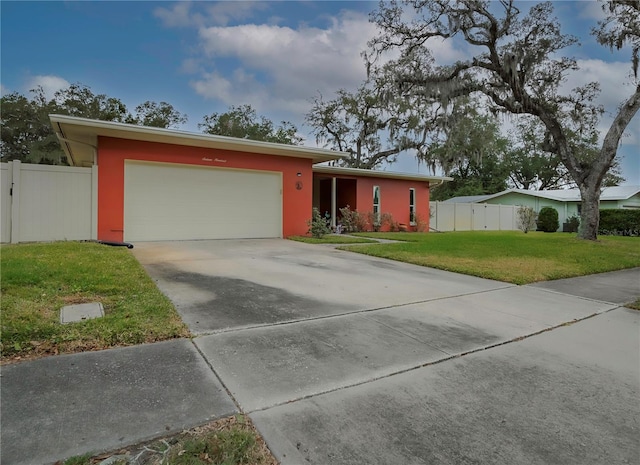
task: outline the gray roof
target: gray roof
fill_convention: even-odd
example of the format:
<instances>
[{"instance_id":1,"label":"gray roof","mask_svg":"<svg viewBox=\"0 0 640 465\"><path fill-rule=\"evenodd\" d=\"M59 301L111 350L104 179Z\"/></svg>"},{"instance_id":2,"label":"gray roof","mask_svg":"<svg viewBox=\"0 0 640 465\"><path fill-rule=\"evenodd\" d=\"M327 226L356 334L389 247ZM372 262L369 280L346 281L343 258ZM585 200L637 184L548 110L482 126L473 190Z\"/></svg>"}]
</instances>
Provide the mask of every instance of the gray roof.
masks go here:
<instances>
[{"instance_id":1,"label":"gray roof","mask_svg":"<svg viewBox=\"0 0 640 465\"><path fill-rule=\"evenodd\" d=\"M475 196L464 196L454 197L444 201L444 202L449 203L481 203L486 200L490 198L494 197L494 195L477 195Z\"/></svg>"},{"instance_id":2,"label":"gray roof","mask_svg":"<svg viewBox=\"0 0 640 465\"><path fill-rule=\"evenodd\" d=\"M455 197L444 201L450 203L482 203L492 199L513 193L543 198L563 202L579 202L581 199L579 189L544 190L540 191L517 189L509 189L495 194L487 195ZM600 200L605 201L626 200L640 192L640 186L636 185L630 186L617 186L604 188L601 193Z\"/></svg>"}]
</instances>

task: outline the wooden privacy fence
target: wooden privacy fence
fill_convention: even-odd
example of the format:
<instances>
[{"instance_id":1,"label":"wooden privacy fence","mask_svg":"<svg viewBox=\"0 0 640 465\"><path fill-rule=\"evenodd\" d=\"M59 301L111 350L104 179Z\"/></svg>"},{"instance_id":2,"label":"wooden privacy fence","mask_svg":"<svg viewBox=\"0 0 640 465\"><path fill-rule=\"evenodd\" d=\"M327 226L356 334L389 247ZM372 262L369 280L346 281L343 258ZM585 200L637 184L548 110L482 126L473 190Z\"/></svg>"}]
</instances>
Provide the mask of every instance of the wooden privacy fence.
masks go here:
<instances>
[{"instance_id":1,"label":"wooden privacy fence","mask_svg":"<svg viewBox=\"0 0 640 465\"><path fill-rule=\"evenodd\" d=\"M97 167L89 168L25 164L17 160L6 163L0 163L0 241L13 243L37 241L70 240L86 240L95 239L97 235Z\"/></svg>"},{"instance_id":2,"label":"wooden privacy fence","mask_svg":"<svg viewBox=\"0 0 640 465\"><path fill-rule=\"evenodd\" d=\"M485 230L518 230L517 223L516 224L518 206L508 205L500 205L473 203L464 203L430 202L430 209L431 213L430 228L440 231L462 231Z\"/></svg>"}]
</instances>

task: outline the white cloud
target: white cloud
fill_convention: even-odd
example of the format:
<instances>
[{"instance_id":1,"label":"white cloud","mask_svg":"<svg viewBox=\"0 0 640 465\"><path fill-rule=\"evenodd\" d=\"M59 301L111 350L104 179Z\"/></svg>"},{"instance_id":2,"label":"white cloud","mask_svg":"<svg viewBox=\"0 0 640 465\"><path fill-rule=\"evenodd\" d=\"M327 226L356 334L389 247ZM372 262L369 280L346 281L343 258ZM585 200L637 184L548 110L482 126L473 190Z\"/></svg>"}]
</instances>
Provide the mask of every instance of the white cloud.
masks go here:
<instances>
[{"instance_id":1,"label":"white cloud","mask_svg":"<svg viewBox=\"0 0 640 465\"><path fill-rule=\"evenodd\" d=\"M176 3L170 8L159 7L154 10L154 15L161 20L166 27L178 27L201 26L204 22L204 17L198 13L192 13L191 8L191 2L186 1Z\"/></svg>"},{"instance_id":2,"label":"white cloud","mask_svg":"<svg viewBox=\"0 0 640 465\"><path fill-rule=\"evenodd\" d=\"M269 22L258 24L249 23L233 26L199 27L200 48L202 55L198 58L199 67L194 66L193 58L183 63L183 70L197 71L201 75L192 80L192 87L203 97L234 104L251 103L258 112L284 112L288 119L302 122L305 113L310 109L310 101L319 91L329 99L339 89L355 90L366 77L366 71L361 53L368 48L366 43L376 35L376 26L370 22L367 14L347 10L343 10L336 16L322 16L327 23L327 27L312 27L303 22L296 27L281 26L272 17ZM436 59L450 62L464 58L463 52L455 48L453 41L433 42L432 51ZM237 78L244 75L254 77L249 86L247 79Z\"/></svg>"},{"instance_id":3,"label":"white cloud","mask_svg":"<svg viewBox=\"0 0 640 465\"><path fill-rule=\"evenodd\" d=\"M40 86L43 88L46 97L49 99L53 98L55 92L61 89L69 87L70 83L62 77L51 75L39 75L37 76L33 76L28 79L25 85L25 90L27 92Z\"/></svg>"},{"instance_id":4,"label":"white cloud","mask_svg":"<svg viewBox=\"0 0 640 465\"><path fill-rule=\"evenodd\" d=\"M210 24L225 26L235 20L244 20L253 16L254 12L263 10L267 8L268 4L264 2L238 1L224 1L215 3L207 8Z\"/></svg>"},{"instance_id":5,"label":"white cloud","mask_svg":"<svg viewBox=\"0 0 640 465\"><path fill-rule=\"evenodd\" d=\"M579 70L569 75L565 86L567 90L593 82L599 82L602 91L597 98L595 103L602 105L606 112L599 124L599 131L602 138L606 134L620 105L627 100L633 94L635 87L630 75L631 67L630 62L607 62L596 59L577 60ZM640 145L640 133L637 122L632 121L620 143L624 145Z\"/></svg>"},{"instance_id":6,"label":"white cloud","mask_svg":"<svg viewBox=\"0 0 640 465\"><path fill-rule=\"evenodd\" d=\"M203 97L220 101L227 106L245 104L249 104L257 110L264 110L268 105L269 93L266 87L255 79L255 76L240 68L235 70L229 78L227 78L217 72L205 73L201 79L191 82L192 86L197 93Z\"/></svg>"},{"instance_id":7,"label":"white cloud","mask_svg":"<svg viewBox=\"0 0 640 465\"><path fill-rule=\"evenodd\" d=\"M205 73L200 80L194 81L191 84L198 94L206 98L218 99L225 101L227 97L226 96L231 94L231 82L216 72L211 73Z\"/></svg>"},{"instance_id":8,"label":"white cloud","mask_svg":"<svg viewBox=\"0 0 640 465\"><path fill-rule=\"evenodd\" d=\"M577 17L587 19L592 19L598 21L604 19L606 16L606 12L602 9L603 3L594 1L586 1L582 2L580 1L575 3L582 9Z\"/></svg>"},{"instance_id":9,"label":"white cloud","mask_svg":"<svg viewBox=\"0 0 640 465\"><path fill-rule=\"evenodd\" d=\"M0 96L3 96L10 93L9 89L5 86L1 84L0 85Z\"/></svg>"},{"instance_id":10,"label":"white cloud","mask_svg":"<svg viewBox=\"0 0 640 465\"><path fill-rule=\"evenodd\" d=\"M590 82L599 82L602 90L598 102L603 105L607 110L615 110L619 104L628 99L631 95L635 87L632 83L630 79L631 66L629 62L607 62L597 59L584 59L576 61L580 69L568 76L567 85L572 88L578 86L584 85Z\"/></svg>"},{"instance_id":11,"label":"white cloud","mask_svg":"<svg viewBox=\"0 0 640 465\"><path fill-rule=\"evenodd\" d=\"M193 10L191 2L186 1L184 2L178 2L169 8L159 7L154 10L154 15L161 20L165 27L179 28L180 27L203 27L212 25L221 26L225 26L235 20L244 20L252 17L255 12L268 8L267 2L234 1L226 1L218 2L206 6L203 13Z\"/></svg>"},{"instance_id":12,"label":"white cloud","mask_svg":"<svg viewBox=\"0 0 640 465\"><path fill-rule=\"evenodd\" d=\"M295 29L271 24L248 24L231 27L216 27L202 28L199 34L203 53L213 65L214 72L209 72L193 82L194 89L205 98L215 98L236 104L254 103L257 111L282 111L299 115L301 119L310 106L309 100L319 91L327 95L341 88L355 89L366 76L364 65L360 53L365 49L367 40L373 36L375 28L364 15L345 11L339 18L333 18L326 29L304 26ZM223 63L227 58L236 63L232 70L225 69ZM224 93L220 90L221 77L225 79Z\"/></svg>"}]
</instances>

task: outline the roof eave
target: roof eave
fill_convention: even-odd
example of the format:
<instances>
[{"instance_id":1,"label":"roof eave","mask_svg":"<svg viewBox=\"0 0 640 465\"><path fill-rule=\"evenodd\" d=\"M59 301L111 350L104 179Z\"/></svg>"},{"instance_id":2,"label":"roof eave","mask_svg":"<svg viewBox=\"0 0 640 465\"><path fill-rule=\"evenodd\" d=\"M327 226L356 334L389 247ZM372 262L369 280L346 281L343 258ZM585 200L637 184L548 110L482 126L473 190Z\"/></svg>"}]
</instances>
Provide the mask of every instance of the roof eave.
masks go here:
<instances>
[{"instance_id":1,"label":"roof eave","mask_svg":"<svg viewBox=\"0 0 640 465\"><path fill-rule=\"evenodd\" d=\"M380 171L364 169L337 167L322 165L313 165L313 172L317 173L334 175L358 176L408 180L426 182L444 182L454 180L450 177L436 176L430 176L412 173L391 172L387 171Z\"/></svg>"},{"instance_id":2,"label":"roof eave","mask_svg":"<svg viewBox=\"0 0 640 465\"><path fill-rule=\"evenodd\" d=\"M349 156L344 152L338 152L325 149L233 138L229 137L180 131L172 129L157 128L59 115L48 115L64 151L73 165L81 164L86 157L86 150L82 150L78 145L97 145L97 140L99 136L200 147L261 154L311 159L314 163L318 163L335 160ZM68 133L74 132L79 138L72 138ZM81 152L84 156L81 160L78 154L73 152Z\"/></svg>"}]
</instances>

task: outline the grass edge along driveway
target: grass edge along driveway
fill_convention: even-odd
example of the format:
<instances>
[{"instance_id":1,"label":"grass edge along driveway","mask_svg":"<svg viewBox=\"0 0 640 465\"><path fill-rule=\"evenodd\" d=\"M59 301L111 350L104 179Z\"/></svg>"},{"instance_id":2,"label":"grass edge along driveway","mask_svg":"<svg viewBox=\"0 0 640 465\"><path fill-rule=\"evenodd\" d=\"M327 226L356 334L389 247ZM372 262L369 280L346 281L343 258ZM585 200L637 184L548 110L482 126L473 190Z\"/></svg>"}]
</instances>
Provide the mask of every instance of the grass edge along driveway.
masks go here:
<instances>
[{"instance_id":1,"label":"grass edge along driveway","mask_svg":"<svg viewBox=\"0 0 640 465\"><path fill-rule=\"evenodd\" d=\"M87 242L69 242L3 245L0 250L1 293L2 318L1 361L18 360L22 357L97 350L189 336L189 332L170 301L160 291L128 249ZM59 321L59 310L66 305L100 301L104 305L105 317L63 325Z\"/></svg>"},{"instance_id":2,"label":"grass edge along driveway","mask_svg":"<svg viewBox=\"0 0 640 465\"><path fill-rule=\"evenodd\" d=\"M391 244L344 246L340 249L490 279L521 285L535 282L580 276L640 266L640 238L611 236L600 236L598 241L578 240L574 234L531 232L525 234L519 231L473 231L469 232L423 233L356 233L362 236L398 240L403 242Z\"/></svg>"}]
</instances>

